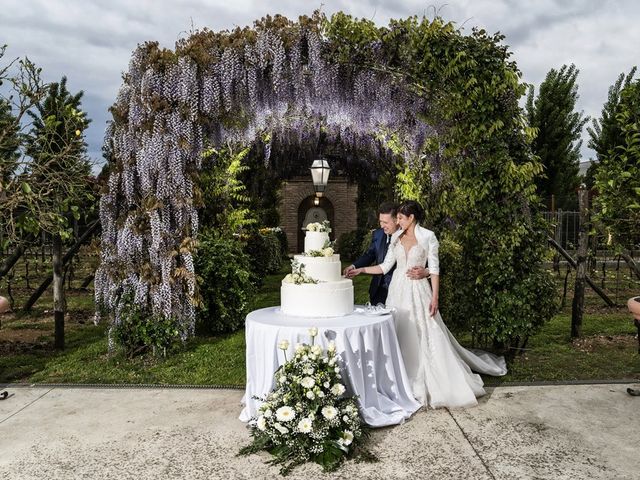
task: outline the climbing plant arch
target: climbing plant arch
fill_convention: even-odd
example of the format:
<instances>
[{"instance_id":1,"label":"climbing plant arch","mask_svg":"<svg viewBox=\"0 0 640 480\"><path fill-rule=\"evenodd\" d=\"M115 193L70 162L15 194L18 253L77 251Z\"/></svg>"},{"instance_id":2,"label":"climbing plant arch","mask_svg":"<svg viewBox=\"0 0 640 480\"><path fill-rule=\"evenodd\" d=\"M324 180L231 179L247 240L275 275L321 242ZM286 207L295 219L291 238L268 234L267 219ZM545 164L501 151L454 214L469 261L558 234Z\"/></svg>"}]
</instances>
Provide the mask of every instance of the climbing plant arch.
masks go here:
<instances>
[{"instance_id":1,"label":"climbing plant arch","mask_svg":"<svg viewBox=\"0 0 640 480\"><path fill-rule=\"evenodd\" d=\"M102 243L101 264L96 274L96 300L99 314L108 316L117 326L126 295L138 304L148 304L154 313L173 320L183 340L194 332L196 279L193 265L194 243L198 231L197 194L193 177L201 166L201 154L206 145L239 144L260 146L268 163L273 149L293 145L317 145L321 138L362 152L362 157L391 157L400 165L399 180L405 196L420 196L426 185L473 181L464 171L464 159L477 160L490 154L497 169L511 163L519 178L514 190L518 211L528 206L527 189L537 171L536 163L527 158L525 134L517 123L504 120L509 108L517 110L517 76L504 57L497 61L504 74L495 99L484 100L498 111L488 121L460 116L462 100L473 108L473 96L464 99L464 90L474 93L474 78L462 81L465 69L477 68L463 53L469 49L458 42L465 37L438 19L394 21L386 29L339 14L329 21L318 13L294 22L280 16L263 18L250 27L221 32L202 30L178 42L174 51L162 49L153 41L137 47L112 110L113 119L107 130L104 149L112 168L101 202ZM464 196L477 206L480 198L455 188L442 198L452 206L448 212L455 220ZM490 136L505 133L517 139L509 145L486 152L481 146ZM498 40L479 35L474 41L478 48L494 48ZM467 133L465 121L478 128ZM487 142L493 148L505 140ZM423 64L427 75L414 67Z\"/></svg>"}]
</instances>

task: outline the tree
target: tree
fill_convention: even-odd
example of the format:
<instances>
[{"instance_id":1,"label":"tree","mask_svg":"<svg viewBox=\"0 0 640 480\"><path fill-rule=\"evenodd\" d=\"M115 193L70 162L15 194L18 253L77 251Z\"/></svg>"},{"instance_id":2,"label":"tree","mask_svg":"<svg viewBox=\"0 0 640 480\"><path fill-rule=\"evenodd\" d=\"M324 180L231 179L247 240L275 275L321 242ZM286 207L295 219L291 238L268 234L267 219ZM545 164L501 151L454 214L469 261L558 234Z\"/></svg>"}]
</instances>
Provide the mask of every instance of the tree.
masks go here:
<instances>
[{"instance_id":1,"label":"tree","mask_svg":"<svg viewBox=\"0 0 640 480\"><path fill-rule=\"evenodd\" d=\"M86 199L93 199L88 182L91 169L86 153L86 145L82 133L87 128L90 121L81 109L82 91L74 95L69 92L66 85L67 80L64 76L59 83L50 84L46 98L35 106L35 111L27 111L33 121L27 144L26 152L32 160L27 167L28 189L35 194L30 210L36 214L25 217L30 221L37 221L40 227L52 235L54 313L55 323L55 348L64 348L64 317L65 309L62 241L70 236L70 218L79 219L81 208Z\"/></svg>"},{"instance_id":2,"label":"tree","mask_svg":"<svg viewBox=\"0 0 640 480\"><path fill-rule=\"evenodd\" d=\"M590 138L587 146L595 150L598 162L602 160L614 148L624 143L625 139L620 127L617 117L621 98L621 91L629 86L638 68L634 66L628 74L621 73L615 83L609 87L607 100L603 106L600 119L592 119L592 125L587 127Z\"/></svg>"},{"instance_id":3,"label":"tree","mask_svg":"<svg viewBox=\"0 0 640 480\"><path fill-rule=\"evenodd\" d=\"M576 208L576 190L579 184L579 174L580 149L582 142L580 138L582 129L589 117L583 117L583 113L575 111L578 94L577 77L580 71L572 64L571 66L563 65L559 70L551 69L542 83L537 96L534 100L534 87L530 86L526 107L526 113L529 125L537 130L537 135L532 144L533 153L537 155L544 166L545 174L537 179L536 183L539 195L550 207L552 195L555 196L557 206L566 209Z\"/></svg>"},{"instance_id":4,"label":"tree","mask_svg":"<svg viewBox=\"0 0 640 480\"><path fill-rule=\"evenodd\" d=\"M28 60L12 61L0 69L0 81L5 81L12 87L8 96L0 98L3 114L0 118L6 128L0 129L0 152L10 152L0 156L2 175L0 213L7 236L7 244L15 247L17 254L0 268L3 273L8 272L19 257L29 239L43 232L49 233L53 239L55 342L57 348L64 347L64 294L62 245L71 235L71 219L78 219L83 208L95 201L88 179L90 170L83 133L90 121L80 109L82 93L71 95L67 89L65 77L60 83L45 84L40 77L41 70ZM0 50L0 58L4 55L5 47ZM11 69L15 64L18 68L16 72Z\"/></svg>"},{"instance_id":5,"label":"tree","mask_svg":"<svg viewBox=\"0 0 640 480\"><path fill-rule=\"evenodd\" d=\"M629 84L620 91L619 102L616 108L615 124L611 124L611 131L619 132L618 144L610 146L606 154L603 154L595 179L595 186L598 194L595 200L596 218L610 235L610 239L619 247L630 248L640 241L640 78Z\"/></svg>"}]
</instances>

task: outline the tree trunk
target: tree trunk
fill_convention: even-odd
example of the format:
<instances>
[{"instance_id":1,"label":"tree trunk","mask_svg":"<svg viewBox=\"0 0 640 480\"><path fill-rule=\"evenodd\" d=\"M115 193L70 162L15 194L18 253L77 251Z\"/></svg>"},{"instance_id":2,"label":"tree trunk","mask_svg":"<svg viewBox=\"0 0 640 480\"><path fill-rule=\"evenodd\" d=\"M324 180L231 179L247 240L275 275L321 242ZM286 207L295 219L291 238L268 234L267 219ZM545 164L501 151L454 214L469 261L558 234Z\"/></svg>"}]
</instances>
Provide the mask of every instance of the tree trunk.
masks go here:
<instances>
[{"instance_id":1,"label":"tree trunk","mask_svg":"<svg viewBox=\"0 0 640 480\"><path fill-rule=\"evenodd\" d=\"M580 337L584 307L584 298L586 278L586 267L588 240L588 191L585 189L580 189L578 193L579 198L580 218L580 225L578 239L576 277L573 302L572 306L571 335L572 338Z\"/></svg>"},{"instance_id":2,"label":"tree trunk","mask_svg":"<svg viewBox=\"0 0 640 480\"><path fill-rule=\"evenodd\" d=\"M638 279L640 279L640 269L633 259L628 253L624 252L623 251L620 255L625 262L626 262L630 269L635 274Z\"/></svg>"},{"instance_id":3,"label":"tree trunk","mask_svg":"<svg viewBox=\"0 0 640 480\"><path fill-rule=\"evenodd\" d=\"M65 310L63 265L62 252L62 241L59 234L54 234L52 240L53 276L53 290L54 308L55 330L55 340L54 345L56 349L64 349L64 316Z\"/></svg>"},{"instance_id":4,"label":"tree trunk","mask_svg":"<svg viewBox=\"0 0 640 480\"><path fill-rule=\"evenodd\" d=\"M2 279L11 269L17 262L23 254L25 250L24 244L20 244L15 248L14 252L3 261L0 267L0 279Z\"/></svg>"},{"instance_id":5,"label":"tree trunk","mask_svg":"<svg viewBox=\"0 0 640 480\"><path fill-rule=\"evenodd\" d=\"M67 263L77 252L82 245L89 240L98 229L100 225L99 221L94 222L67 252L64 256L62 260L63 265ZM29 311L40 297L47 289L53 280L53 276L50 276L44 280L38 288L31 296L22 308L23 311Z\"/></svg>"},{"instance_id":6,"label":"tree trunk","mask_svg":"<svg viewBox=\"0 0 640 480\"><path fill-rule=\"evenodd\" d=\"M555 241L560 245L562 236L563 217L561 208L557 213L557 223L555 227L554 236ZM560 272L560 257L558 253L555 253L553 260L553 270L559 274Z\"/></svg>"}]
</instances>

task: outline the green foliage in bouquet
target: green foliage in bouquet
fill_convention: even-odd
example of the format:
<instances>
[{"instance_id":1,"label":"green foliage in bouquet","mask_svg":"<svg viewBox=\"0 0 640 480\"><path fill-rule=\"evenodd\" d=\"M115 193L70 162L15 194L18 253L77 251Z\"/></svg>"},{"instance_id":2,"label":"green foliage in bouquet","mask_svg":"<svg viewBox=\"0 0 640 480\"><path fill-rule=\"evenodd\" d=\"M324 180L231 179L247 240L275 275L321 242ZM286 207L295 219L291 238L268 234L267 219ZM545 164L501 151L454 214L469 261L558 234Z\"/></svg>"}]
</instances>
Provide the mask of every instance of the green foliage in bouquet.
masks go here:
<instances>
[{"instance_id":1,"label":"green foliage in bouquet","mask_svg":"<svg viewBox=\"0 0 640 480\"><path fill-rule=\"evenodd\" d=\"M345 459L350 458L377 462L376 457L363 446L370 435L360 416L355 398L345 396L345 389L340 372L339 362L334 343L330 342L326 351L319 345L313 343L318 330L312 327L309 332L312 339L311 345L305 344L297 345L292 358L286 362L286 352L289 348L289 341L283 340L279 345L285 356L285 362L275 373L275 389L264 398L257 398L262 402L258 416L252 419L252 443L242 449L239 454L245 455L265 450L275 457L268 463L281 466L280 474L287 475L296 466L310 461L320 464L325 472L335 471Z\"/></svg>"},{"instance_id":2,"label":"green foliage in bouquet","mask_svg":"<svg viewBox=\"0 0 640 480\"><path fill-rule=\"evenodd\" d=\"M213 230L206 230L200 236L198 251L194 263L198 277L200 304L197 315L200 326L212 333L227 332L232 332L243 326L245 317L249 311L251 299L255 290L252 281L252 276L249 257L244 253L241 243L236 240L218 235Z\"/></svg>"}]
</instances>

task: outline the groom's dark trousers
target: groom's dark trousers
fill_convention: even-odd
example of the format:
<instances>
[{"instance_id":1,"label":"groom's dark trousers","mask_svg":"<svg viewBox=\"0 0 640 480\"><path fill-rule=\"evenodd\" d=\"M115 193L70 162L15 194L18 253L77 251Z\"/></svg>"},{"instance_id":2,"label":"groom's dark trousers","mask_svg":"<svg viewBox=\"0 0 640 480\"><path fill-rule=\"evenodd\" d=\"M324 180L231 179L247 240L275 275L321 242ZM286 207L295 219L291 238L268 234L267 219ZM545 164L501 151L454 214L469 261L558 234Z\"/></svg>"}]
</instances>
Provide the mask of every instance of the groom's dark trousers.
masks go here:
<instances>
[{"instance_id":1,"label":"groom's dark trousers","mask_svg":"<svg viewBox=\"0 0 640 480\"><path fill-rule=\"evenodd\" d=\"M385 234L381 227L373 232L371 244L365 253L352 264L357 268L362 268L368 266L381 264L384 260L388 249L390 237ZM386 303L388 291L392 276L395 266L385 275L373 275L369 290L370 302L374 305L381 303Z\"/></svg>"}]
</instances>

